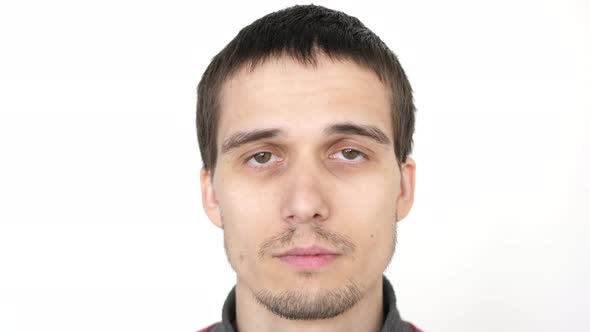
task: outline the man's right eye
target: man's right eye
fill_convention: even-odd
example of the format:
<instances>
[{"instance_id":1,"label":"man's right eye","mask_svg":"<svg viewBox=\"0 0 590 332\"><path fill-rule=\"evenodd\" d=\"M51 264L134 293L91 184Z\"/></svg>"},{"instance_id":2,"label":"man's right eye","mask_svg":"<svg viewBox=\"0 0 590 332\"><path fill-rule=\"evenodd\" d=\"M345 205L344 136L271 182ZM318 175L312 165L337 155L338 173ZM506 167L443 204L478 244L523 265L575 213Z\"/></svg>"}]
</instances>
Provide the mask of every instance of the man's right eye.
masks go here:
<instances>
[{"instance_id":1,"label":"man's right eye","mask_svg":"<svg viewBox=\"0 0 590 332\"><path fill-rule=\"evenodd\" d=\"M256 168L260 168L270 163L270 161L274 159L275 160L278 158L271 153L272 152L268 152L264 151L266 152L259 152L251 156L248 159L247 163L253 167Z\"/></svg>"}]
</instances>

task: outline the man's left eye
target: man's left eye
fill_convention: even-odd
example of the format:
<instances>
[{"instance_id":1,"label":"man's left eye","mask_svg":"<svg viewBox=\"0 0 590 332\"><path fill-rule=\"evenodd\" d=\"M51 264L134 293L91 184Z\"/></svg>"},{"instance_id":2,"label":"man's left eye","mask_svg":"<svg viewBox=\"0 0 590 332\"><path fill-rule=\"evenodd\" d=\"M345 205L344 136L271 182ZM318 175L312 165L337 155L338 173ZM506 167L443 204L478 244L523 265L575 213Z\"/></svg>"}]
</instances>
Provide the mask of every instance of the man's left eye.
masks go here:
<instances>
[{"instance_id":1,"label":"man's left eye","mask_svg":"<svg viewBox=\"0 0 590 332\"><path fill-rule=\"evenodd\" d=\"M357 150L349 148L341 150L339 152L335 154L335 156L342 155L343 159L338 157L338 159L341 159L353 161L359 160L366 159L366 155L363 153Z\"/></svg>"}]
</instances>

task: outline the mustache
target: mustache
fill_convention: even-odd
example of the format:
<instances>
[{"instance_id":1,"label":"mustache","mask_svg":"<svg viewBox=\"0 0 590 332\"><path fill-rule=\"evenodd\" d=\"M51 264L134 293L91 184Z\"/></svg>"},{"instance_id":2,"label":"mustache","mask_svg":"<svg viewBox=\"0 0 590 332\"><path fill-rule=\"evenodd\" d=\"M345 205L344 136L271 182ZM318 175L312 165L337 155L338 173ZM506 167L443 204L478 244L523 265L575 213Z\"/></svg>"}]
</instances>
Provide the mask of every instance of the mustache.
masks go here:
<instances>
[{"instance_id":1,"label":"mustache","mask_svg":"<svg viewBox=\"0 0 590 332\"><path fill-rule=\"evenodd\" d=\"M312 227L312 231L318 240L322 240L329 243L334 247L339 249L344 255L351 255L355 252L356 248L350 237L340 233L328 231L323 228L319 225L313 223ZM285 246L291 243L297 232L297 226L290 225L289 228L269 238L260 244L258 253L258 257L261 261L272 249Z\"/></svg>"}]
</instances>

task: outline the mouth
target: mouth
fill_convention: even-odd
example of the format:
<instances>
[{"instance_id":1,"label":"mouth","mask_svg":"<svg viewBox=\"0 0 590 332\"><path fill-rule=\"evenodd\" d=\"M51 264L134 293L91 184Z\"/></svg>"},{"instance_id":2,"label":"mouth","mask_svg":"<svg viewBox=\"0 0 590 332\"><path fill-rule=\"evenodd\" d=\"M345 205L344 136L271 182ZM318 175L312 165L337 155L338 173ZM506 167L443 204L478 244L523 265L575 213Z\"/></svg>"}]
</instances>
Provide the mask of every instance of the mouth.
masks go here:
<instances>
[{"instance_id":1,"label":"mouth","mask_svg":"<svg viewBox=\"0 0 590 332\"><path fill-rule=\"evenodd\" d=\"M283 262L293 267L300 268L315 268L327 266L340 256L340 254L334 251L318 246L313 246L309 247L297 247L275 256Z\"/></svg>"}]
</instances>

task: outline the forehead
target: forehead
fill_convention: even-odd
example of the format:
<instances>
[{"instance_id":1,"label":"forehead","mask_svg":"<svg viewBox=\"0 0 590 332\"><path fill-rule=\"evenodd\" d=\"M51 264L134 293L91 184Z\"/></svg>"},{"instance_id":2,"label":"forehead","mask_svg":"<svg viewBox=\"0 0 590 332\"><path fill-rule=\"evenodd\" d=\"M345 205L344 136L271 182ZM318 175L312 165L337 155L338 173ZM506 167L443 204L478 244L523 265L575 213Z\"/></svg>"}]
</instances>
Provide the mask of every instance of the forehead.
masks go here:
<instances>
[{"instance_id":1,"label":"forehead","mask_svg":"<svg viewBox=\"0 0 590 332\"><path fill-rule=\"evenodd\" d=\"M220 95L220 115L217 142L223 141L223 138L238 130L277 127L283 128L288 133L306 135L313 135L330 123L348 121L377 126L387 133L391 133L391 104L389 91L374 72L348 60L334 60L318 54L316 66L303 64L288 57L271 58L253 69L243 68L237 72L223 84Z\"/></svg>"}]
</instances>

